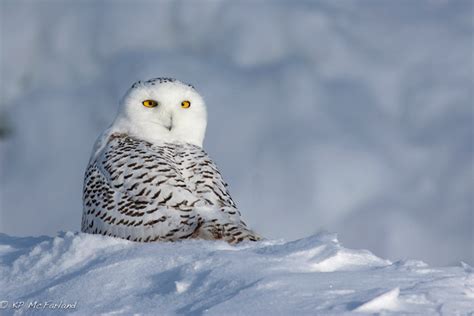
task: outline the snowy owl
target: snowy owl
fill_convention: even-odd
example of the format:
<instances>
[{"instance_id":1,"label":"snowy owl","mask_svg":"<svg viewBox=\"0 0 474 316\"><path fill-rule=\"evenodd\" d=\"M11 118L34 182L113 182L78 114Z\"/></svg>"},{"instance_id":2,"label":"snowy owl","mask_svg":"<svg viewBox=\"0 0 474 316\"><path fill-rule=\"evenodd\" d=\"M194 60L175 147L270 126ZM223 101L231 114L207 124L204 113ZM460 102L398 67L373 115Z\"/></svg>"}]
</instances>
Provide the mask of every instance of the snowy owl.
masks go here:
<instances>
[{"instance_id":1,"label":"snowy owl","mask_svg":"<svg viewBox=\"0 0 474 316\"><path fill-rule=\"evenodd\" d=\"M96 142L85 175L83 193L83 212L81 228L82 232L118 237L138 242L171 241L193 238L213 240L224 240L230 243L236 243L247 240L255 241L261 238L246 226L230 195L219 171L202 147L207 121L206 104L194 87L171 78L157 78L146 81L139 81L133 84L121 101L119 112L111 126L103 132Z\"/></svg>"}]
</instances>

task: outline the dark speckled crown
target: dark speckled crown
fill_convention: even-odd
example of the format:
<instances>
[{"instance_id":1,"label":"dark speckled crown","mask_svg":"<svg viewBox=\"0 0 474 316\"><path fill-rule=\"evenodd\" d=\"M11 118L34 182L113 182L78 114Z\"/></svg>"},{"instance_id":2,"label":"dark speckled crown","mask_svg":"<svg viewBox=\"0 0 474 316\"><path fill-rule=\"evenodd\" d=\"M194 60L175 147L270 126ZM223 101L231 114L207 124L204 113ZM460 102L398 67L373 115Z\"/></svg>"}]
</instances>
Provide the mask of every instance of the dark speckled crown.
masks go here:
<instances>
[{"instance_id":1,"label":"dark speckled crown","mask_svg":"<svg viewBox=\"0 0 474 316\"><path fill-rule=\"evenodd\" d=\"M157 84L168 83L176 82L179 81L173 78L165 77L160 77L156 78L150 79L146 81L139 81L135 82L132 86L132 88L136 88L138 86L142 84L149 85L153 85ZM187 83L182 83L184 84L194 89L196 88L192 85Z\"/></svg>"}]
</instances>

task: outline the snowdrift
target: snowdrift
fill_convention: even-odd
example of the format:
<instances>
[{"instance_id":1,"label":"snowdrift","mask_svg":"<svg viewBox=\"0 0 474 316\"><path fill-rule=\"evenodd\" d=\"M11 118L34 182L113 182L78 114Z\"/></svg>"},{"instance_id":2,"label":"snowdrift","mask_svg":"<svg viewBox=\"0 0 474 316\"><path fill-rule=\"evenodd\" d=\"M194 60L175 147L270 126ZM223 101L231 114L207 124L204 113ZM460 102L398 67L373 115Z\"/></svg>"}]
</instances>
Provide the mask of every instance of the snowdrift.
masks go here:
<instances>
[{"instance_id":1,"label":"snowdrift","mask_svg":"<svg viewBox=\"0 0 474 316\"><path fill-rule=\"evenodd\" d=\"M119 315L129 315L133 313L161 315L178 314L241 315L254 315L370 313L385 311L389 313L424 313L467 314L474 310L474 280L472 268L463 263L458 267L432 268L420 261L406 261L392 262L380 258L365 250L353 250L342 247L334 234L321 234L290 242L272 240L231 246L225 243L194 240L175 243L140 244L108 237L70 232L64 232L55 237L16 237L0 234L0 312L8 315L35 312L43 314L57 314L61 312L90 315L100 313Z\"/></svg>"}]
</instances>

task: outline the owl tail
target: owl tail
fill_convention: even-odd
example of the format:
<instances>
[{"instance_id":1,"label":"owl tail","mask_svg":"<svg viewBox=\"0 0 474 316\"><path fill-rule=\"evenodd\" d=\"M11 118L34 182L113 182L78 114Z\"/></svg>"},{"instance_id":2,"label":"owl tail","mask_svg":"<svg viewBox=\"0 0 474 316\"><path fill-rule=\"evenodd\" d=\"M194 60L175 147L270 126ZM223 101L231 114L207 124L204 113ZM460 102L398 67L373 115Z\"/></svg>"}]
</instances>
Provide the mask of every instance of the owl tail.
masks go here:
<instances>
[{"instance_id":1,"label":"owl tail","mask_svg":"<svg viewBox=\"0 0 474 316\"><path fill-rule=\"evenodd\" d=\"M230 244L236 244L245 241L257 241L263 238L248 228L242 220L240 223L220 223L216 220L214 220L209 222L201 223L196 230L194 237L197 238L209 240L224 240Z\"/></svg>"},{"instance_id":2,"label":"owl tail","mask_svg":"<svg viewBox=\"0 0 474 316\"><path fill-rule=\"evenodd\" d=\"M241 222L239 225L235 225L224 229L224 240L231 244L235 244L244 241L257 241L262 239L263 238L251 230L247 227L246 227L245 223Z\"/></svg>"}]
</instances>

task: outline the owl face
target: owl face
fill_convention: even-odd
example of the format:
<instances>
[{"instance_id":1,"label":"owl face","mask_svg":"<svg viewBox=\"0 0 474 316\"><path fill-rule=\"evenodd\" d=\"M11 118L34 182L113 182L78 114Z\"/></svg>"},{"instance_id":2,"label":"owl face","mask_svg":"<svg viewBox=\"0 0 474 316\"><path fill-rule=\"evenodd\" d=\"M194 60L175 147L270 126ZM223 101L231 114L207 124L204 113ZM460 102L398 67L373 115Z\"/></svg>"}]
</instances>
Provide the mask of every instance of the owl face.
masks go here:
<instances>
[{"instance_id":1,"label":"owl face","mask_svg":"<svg viewBox=\"0 0 474 316\"><path fill-rule=\"evenodd\" d=\"M120 130L128 133L136 137L153 143L172 142L189 143L202 146L207 122L207 114L204 100L193 87L176 80L167 78L156 78L144 82L138 81L132 86L123 98L117 119L114 124Z\"/></svg>"}]
</instances>

